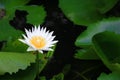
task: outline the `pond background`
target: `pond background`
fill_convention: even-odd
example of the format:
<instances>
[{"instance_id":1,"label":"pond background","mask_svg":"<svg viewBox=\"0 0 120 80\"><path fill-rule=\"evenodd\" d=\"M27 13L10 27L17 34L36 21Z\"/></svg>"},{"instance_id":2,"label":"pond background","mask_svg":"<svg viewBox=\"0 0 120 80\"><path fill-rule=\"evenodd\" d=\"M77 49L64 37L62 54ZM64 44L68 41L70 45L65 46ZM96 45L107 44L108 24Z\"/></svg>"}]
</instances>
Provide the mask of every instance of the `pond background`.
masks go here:
<instances>
[{"instance_id":1,"label":"pond background","mask_svg":"<svg viewBox=\"0 0 120 80\"><path fill-rule=\"evenodd\" d=\"M48 80L52 78L55 75L61 73L65 73L64 78L64 80L96 80L96 79L101 73L102 72L109 73L110 71L103 63L101 60L86 60L76 59L74 56L78 47L75 46L75 43L76 39L80 34L81 33L86 30L86 26L79 25L75 24L65 16L65 15L59 6L59 1L57 0L31 0L30 2L25 5L36 5L43 6L45 10L47 15L42 24L40 24L41 26L46 27L47 27L48 30L54 31L54 35L56 35L56 40L60 40L59 41L55 50L53 57L49 59L48 63L46 65L42 71L39 75L40 76L45 76ZM32 24L27 22L27 20L26 16L30 14L27 11L17 10L15 12L15 17L9 22L12 27L19 30L24 31L24 28L31 29L31 27L34 25ZM111 10L104 14L107 16L111 16L115 15L116 17L120 16L119 12L120 2L120 0ZM1 48L4 42L4 41L2 42L0 42L0 46ZM38 80L37 77L36 80ZM34 13L33 15L35 15Z\"/></svg>"}]
</instances>

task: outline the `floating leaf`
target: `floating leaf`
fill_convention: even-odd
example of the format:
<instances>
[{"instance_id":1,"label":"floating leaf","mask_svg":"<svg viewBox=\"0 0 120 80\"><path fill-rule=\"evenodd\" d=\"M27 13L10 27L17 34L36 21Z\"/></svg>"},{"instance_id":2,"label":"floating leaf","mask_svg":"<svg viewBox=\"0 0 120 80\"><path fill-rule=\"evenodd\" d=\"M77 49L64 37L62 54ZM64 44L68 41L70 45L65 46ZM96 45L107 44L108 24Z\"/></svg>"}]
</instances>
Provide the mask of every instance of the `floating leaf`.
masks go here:
<instances>
[{"instance_id":1,"label":"floating leaf","mask_svg":"<svg viewBox=\"0 0 120 80\"><path fill-rule=\"evenodd\" d=\"M91 0L93 1L89 0L59 0L60 3L59 6L63 11L66 16L72 21L76 24L81 25L85 25L89 26L88 25L97 21L103 18L104 17L104 13L105 13L111 9L118 1L119 0Z\"/></svg>"},{"instance_id":2,"label":"floating leaf","mask_svg":"<svg viewBox=\"0 0 120 80\"><path fill-rule=\"evenodd\" d=\"M18 72L19 68L20 69L24 70L25 69L29 66L30 66L30 63L34 63L35 62L35 58L36 58L33 54L25 53L24 54L20 53L6 52L0 52L0 62L1 60L0 65L0 75L2 75L6 73L7 72L11 74L14 73Z\"/></svg>"},{"instance_id":3,"label":"floating leaf","mask_svg":"<svg viewBox=\"0 0 120 80\"><path fill-rule=\"evenodd\" d=\"M59 74L53 76L53 78L49 80L64 80L64 74L63 73L59 73Z\"/></svg>"},{"instance_id":4,"label":"floating leaf","mask_svg":"<svg viewBox=\"0 0 120 80\"><path fill-rule=\"evenodd\" d=\"M79 59L88 60L94 60L99 59L99 58L94 49L92 48L94 47L91 47L87 49L79 49L75 55L75 58Z\"/></svg>"},{"instance_id":5,"label":"floating leaf","mask_svg":"<svg viewBox=\"0 0 120 80\"><path fill-rule=\"evenodd\" d=\"M31 64L31 66L28 67L27 69L24 70L20 70L14 74L11 75L10 74L5 74L5 75L0 76L0 80L35 80L38 70L36 66L38 65L36 63ZM49 61L49 58L51 58L53 54L53 51L51 51L45 54L49 54L47 55L48 58L46 58L46 55L43 55L43 54L39 54L39 59L40 59L40 62L39 62L39 72L41 72L44 68L47 63ZM28 57L27 55L23 57ZM31 59L32 57L29 57ZM32 55L32 54L29 54ZM55 47L54 47L55 48ZM24 55L24 54L23 54ZM49 55L49 56L48 55ZM14 56L15 57L15 56Z\"/></svg>"},{"instance_id":6,"label":"floating leaf","mask_svg":"<svg viewBox=\"0 0 120 80\"><path fill-rule=\"evenodd\" d=\"M6 9L15 8L13 7L24 5L30 1L31 0L0 0L0 3L4 5Z\"/></svg>"},{"instance_id":7,"label":"floating leaf","mask_svg":"<svg viewBox=\"0 0 120 80\"><path fill-rule=\"evenodd\" d=\"M103 73L96 79L98 80L120 80L120 72L113 72L109 74Z\"/></svg>"},{"instance_id":8,"label":"floating leaf","mask_svg":"<svg viewBox=\"0 0 120 80\"><path fill-rule=\"evenodd\" d=\"M76 46L81 47L90 47L88 46L92 45L92 38L95 34L105 31L112 31L118 33L120 33L120 26L119 28L120 22L120 18L109 18L111 19L107 19L92 25L88 27L86 31L85 31L81 34L79 35L75 43Z\"/></svg>"},{"instance_id":9,"label":"floating leaf","mask_svg":"<svg viewBox=\"0 0 120 80\"><path fill-rule=\"evenodd\" d=\"M1 20L0 21L0 41L5 40L14 39L12 38L17 39L22 33L22 32L18 30L15 30L11 25L10 27L9 20L7 19L3 19Z\"/></svg>"},{"instance_id":10,"label":"floating leaf","mask_svg":"<svg viewBox=\"0 0 120 80\"><path fill-rule=\"evenodd\" d=\"M21 52L22 53L26 52L26 51L28 47L28 46L22 43L17 39L18 40L14 39L16 40L12 39L10 39L6 42L5 42L3 47L2 47L1 51L10 52Z\"/></svg>"},{"instance_id":11,"label":"floating leaf","mask_svg":"<svg viewBox=\"0 0 120 80\"><path fill-rule=\"evenodd\" d=\"M39 80L46 80L46 77L45 76L41 76Z\"/></svg>"},{"instance_id":12,"label":"floating leaf","mask_svg":"<svg viewBox=\"0 0 120 80\"><path fill-rule=\"evenodd\" d=\"M20 70L14 74L10 75L11 74L7 74L0 76L0 80L35 80L35 79L37 75L37 71L38 73L37 69L38 70L36 66L38 65L36 63L32 63L31 66L30 66L24 70ZM38 54L40 55L39 59L40 57L40 63L39 66L40 64L39 69L41 72L44 67L47 61L48 60L43 58L46 57L42 54ZM26 55L26 57L27 57L27 56Z\"/></svg>"},{"instance_id":13,"label":"floating leaf","mask_svg":"<svg viewBox=\"0 0 120 80\"><path fill-rule=\"evenodd\" d=\"M25 10L29 13L27 17L27 22L32 24L37 25L41 24L44 20L46 16L46 13L43 7L41 6L37 6L33 5L35 6L26 6L18 7L17 9L21 10Z\"/></svg>"},{"instance_id":14,"label":"floating leaf","mask_svg":"<svg viewBox=\"0 0 120 80\"><path fill-rule=\"evenodd\" d=\"M112 71L120 71L120 34L117 34L113 32L110 32L106 31L108 32L103 32L95 35L93 38L93 43L95 50L97 54L106 66Z\"/></svg>"},{"instance_id":15,"label":"floating leaf","mask_svg":"<svg viewBox=\"0 0 120 80\"><path fill-rule=\"evenodd\" d=\"M34 64L30 64L32 65L30 66L26 69L24 70L20 70L16 73L11 75L9 74L2 75L0 76L0 80L35 80L36 76L36 71L37 73L35 63L32 63Z\"/></svg>"}]
</instances>

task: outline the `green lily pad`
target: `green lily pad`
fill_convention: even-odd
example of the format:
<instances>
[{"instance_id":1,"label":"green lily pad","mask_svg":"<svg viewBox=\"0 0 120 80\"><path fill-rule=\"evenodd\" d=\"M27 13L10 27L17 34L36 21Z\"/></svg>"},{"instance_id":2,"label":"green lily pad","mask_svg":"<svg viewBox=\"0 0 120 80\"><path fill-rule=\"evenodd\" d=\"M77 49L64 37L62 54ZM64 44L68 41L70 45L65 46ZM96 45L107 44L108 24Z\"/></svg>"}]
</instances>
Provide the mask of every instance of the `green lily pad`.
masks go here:
<instances>
[{"instance_id":1,"label":"green lily pad","mask_svg":"<svg viewBox=\"0 0 120 80\"><path fill-rule=\"evenodd\" d=\"M79 49L75 55L74 57L78 59L87 60L99 60L99 58L92 46L90 48L84 49Z\"/></svg>"},{"instance_id":2,"label":"green lily pad","mask_svg":"<svg viewBox=\"0 0 120 80\"><path fill-rule=\"evenodd\" d=\"M108 19L103 20L100 22L96 23L89 26L86 31L85 31L81 34L79 35L75 43L75 45L79 47L84 47L82 48L86 47L90 47L88 46L92 45L92 37L96 34L101 32L108 31L116 32L116 33L120 34L120 27L117 25L120 25L120 18L110 18Z\"/></svg>"},{"instance_id":3,"label":"green lily pad","mask_svg":"<svg viewBox=\"0 0 120 80\"><path fill-rule=\"evenodd\" d=\"M89 0L59 0L59 6L67 17L76 24L80 25L84 25L87 26L92 23L96 22L100 20L104 17L104 13L105 13L111 9L118 1L119 0L91 0L93 1Z\"/></svg>"},{"instance_id":4,"label":"green lily pad","mask_svg":"<svg viewBox=\"0 0 120 80\"><path fill-rule=\"evenodd\" d=\"M10 75L10 74L1 75L0 78L0 80L35 80L36 76L36 71L37 73L35 63L32 63L34 64L30 64L32 65L30 66L24 70L20 70L14 74Z\"/></svg>"},{"instance_id":5,"label":"green lily pad","mask_svg":"<svg viewBox=\"0 0 120 80\"><path fill-rule=\"evenodd\" d=\"M16 9L23 10L24 10L28 12L27 18L27 22L32 24L35 25L39 25L44 22L45 16L46 18L46 13L43 7L42 6L38 6L32 5L34 6L25 6L19 7Z\"/></svg>"},{"instance_id":6,"label":"green lily pad","mask_svg":"<svg viewBox=\"0 0 120 80\"><path fill-rule=\"evenodd\" d=\"M6 9L13 8L17 6L19 6L24 5L30 1L31 0L0 0L0 3L4 5Z\"/></svg>"},{"instance_id":7,"label":"green lily pad","mask_svg":"<svg viewBox=\"0 0 120 80\"><path fill-rule=\"evenodd\" d=\"M8 52L16 52L25 53L28 47L28 46L22 43L17 39L13 40L15 39L10 39L8 40L6 41L8 42L5 42L1 50L1 51L5 52L3 51Z\"/></svg>"},{"instance_id":8,"label":"green lily pad","mask_svg":"<svg viewBox=\"0 0 120 80\"><path fill-rule=\"evenodd\" d=\"M4 19L0 20L0 41L6 41L4 40L14 39L12 38L17 39L20 35L21 37L22 32L13 28L14 27L10 26L9 21L9 19Z\"/></svg>"},{"instance_id":9,"label":"green lily pad","mask_svg":"<svg viewBox=\"0 0 120 80\"><path fill-rule=\"evenodd\" d=\"M64 74L63 73L59 73L59 74L53 76L53 78L49 80L64 80Z\"/></svg>"},{"instance_id":10,"label":"green lily pad","mask_svg":"<svg viewBox=\"0 0 120 80\"><path fill-rule=\"evenodd\" d=\"M99 80L119 80L120 78L120 72L113 72L108 74L104 73L100 73L102 74L96 79Z\"/></svg>"},{"instance_id":11,"label":"green lily pad","mask_svg":"<svg viewBox=\"0 0 120 80\"><path fill-rule=\"evenodd\" d=\"M37 62L35 63L33 63L24 70L20 70L14 74L10 75L10 74L1 75L0 78L0 80L35 80L35 79L38 74L38 68L37 70L38 66L37 68ZM39 72L41 72L44 68L47 63L52 56L54 52L52 51L47 52L49 53L43 54L39 54L39 61L40 59L39 64ZM23 56L26 57L33 58L26 55ZM31 54L29 55L34 55L29 53L28 55ZM34 56L35 58L35 55Z\"/></svg>"},{"instance_id":12,"label":"green lily pad","mask_svg":"<svg viewBox=\"0 0 120 80\"><path fill-rule=\"evenodd\" d=\"M31 63L35 63L35 60L36 58L33 54L25 53L24 54L20 53L6 52L0 52L0 62L1 60L0 65L0 75L2 75L6 73L10 73L10 74L18 72L18 70L21 70L19 69L24 70L29 66L30 66Z\"/></svg>"},{"instance_id":13,"label":"green lily pad","mask_svg":"<svg viewBox=\"0 0 120 80\"><path fill-rule=\"evenodd\" d=\"M112 71L120 71L120 34L115 34L117 33L111 32L106 31L95 35L93 38L93 42L94 48L97 54L106 66Z\"/></svg>"}]
</instances>

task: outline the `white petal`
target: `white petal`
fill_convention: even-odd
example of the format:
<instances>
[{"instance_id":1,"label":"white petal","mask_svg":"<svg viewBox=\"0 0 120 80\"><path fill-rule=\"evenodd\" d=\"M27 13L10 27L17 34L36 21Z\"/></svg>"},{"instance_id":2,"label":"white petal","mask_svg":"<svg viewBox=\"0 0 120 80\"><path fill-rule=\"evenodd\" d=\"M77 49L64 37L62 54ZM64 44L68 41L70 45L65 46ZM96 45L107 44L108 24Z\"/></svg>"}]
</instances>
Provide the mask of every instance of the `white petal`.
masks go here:
<instances>
[{"instance_id":1,"label":"white petal","mask_svg":"<svg viewBox=\"0 0 120 80\"><path fill-rule=\"evenodd\" d=\"M43 31L43 33L46 33L46 28L44 28Z\"/></svg>"},{"instance_id":2,"label":"white petal","mask_svg":"<svg viewBox=\"0 0 120 80\"><path fill-rule=\"evenodd\" d=\"M49 43L49 45L57 43L59 41L53 41Z\"/></svg>"},{"instance_id":3,"label":"white petal","mask_svg":"<svg viewBox=\"0 0 120 80\"><path fill-rule=\"evenodd\" d=\"M36 26L34 26L34 31L38 30L38 27Z\"/></svg>"},{"instance_id":4,"label":"white petal","mask_svg":"<svg viewBox=\"0 0 120 80\"><path fill-rule=\"evenodd\" d=\"M49 30L48 30L45 35L45 37L48 37L49 33Z\"/></svg>"},{"instance_id":5,"label":"white petal","mask_svg":"<svg viewBox=\"0 0 120 80\"><path fill-rule=\"evenodd\" d=\"M38 52L43 53L43 51L42 50L38 50Z\"/></svg>"},{"instance_id":6,"label":"white petal","mask_svg":"<svg viewBox=\"0 0 120 80\"><path fill-rule=\"evenodd\" d=\"M26 41L22 39L17 39L20 41L26 44Z\"/></svg>"},{"instance_id":7,"label":"white petal","mask_svg":"<svg viewBox=\"0 0 120 80\"><path fill-rule=\"evenodd\" d=\"M52 35L54 31L53 31L49 33L49 36L53 36Z\"/></svg>"},{"instance_id":8,"label":"white petal","mask_svg":"<svg viewBox=\"0 0 120 80\"><path fill-rule=\"evenodd\" d=\"M53 44L57 43L58 41L57 39L56 41L52 41Z\"/></svg>"},{"instance_id":9,"label":"white petal","mask_svg":"<svg viewBox=\"0 0 120 80\"><path fill-rule=\"evenodd\" d=\"M46 48L42 50L46 51L53 51L53 49L49 48Z\"/></svg>"},{"instance_id":10,"label":"white petal","mask_svg":"<svg viewBox=\"0 0 120 80\"><path fill-rule=\"evenodd\" d=\"M40 30L43 34L43 29L44 31L43 26Z\"/></svg>"},{"instance_id":11,"label":"white petal","mask_svg":"<svg viewBox=\"0 0 120 80\"><path fill-rule=\"evenodd\" d=\"M33 51L36 50L31 47L30 47L26 50L29 51Z\"/></svg>"},{"instance_id":12,"label":"white petal","mask_svg":"<svg viewBox=\"0 0 120 80\"><path fill-rule=\"evenodd\" d=\"M49 35L47 36L46 37L47 42L48 41L51 41L55 38L50 35Z\"/></svg>"},{"instance_id":13,"label":"white petal","mask_svg":"<svg viewBox=\"0 0 120 80\"><path fill-rule=\"evenodd\" d=\"M39 28L42 26L38 25Z\"/></svg>"},{"instance_id":14,"label":"white petal","mask_svg":"<svg viewBox=\"0 0 120 80\"><path fill-rule=\"evenodd\" d=\"M25 31L27 35L28 36L30 32L26 29L25 30Z\"/></svg>"},{"instance_id":15,"label":"white petal","mask_svg":"<svg viewBox=\"0 0 120 80\"><path fill-rule=\"evenodd\" d=\"M40 26L38 26L38 30L40 33Z\"/></svg>"},{"instance_id":16,"label":"white petal","mask_svg":"<svg viewBox=\"0 0 120 80\"><path fill-rule=\"evenodd\" d=\"M34 30L34 27L32 27L31 32L35 31Z\"/></svg>"},{"instance_id":17,"label":"white petal","mask_svg":"<svg viewBox=\"0 0 120 80\"><path fill-rule=\"evenodd\" d=\"M22 35L26 40L27 38L23 33Z\"/></svg>"},{"instance_id":18,"label":"white petal","mask_svg":"<svg viewBox=\"0 0 120 80\"><path fill-rule=\"evenodd\" d=\"M56 36L52 36L47 38L48 41L52 41L55 37Z\"/></svg>"},{"instance_id":19,"label":"white petal","mask_svg":"<svg viewBox=\"0 0 120 80\"><path fill-rule=\"evenodd\" d=\"M45 47L53 47L55 45L52 44L48 44L50 45L46 45Z\"/></svg>"}]
</instances>

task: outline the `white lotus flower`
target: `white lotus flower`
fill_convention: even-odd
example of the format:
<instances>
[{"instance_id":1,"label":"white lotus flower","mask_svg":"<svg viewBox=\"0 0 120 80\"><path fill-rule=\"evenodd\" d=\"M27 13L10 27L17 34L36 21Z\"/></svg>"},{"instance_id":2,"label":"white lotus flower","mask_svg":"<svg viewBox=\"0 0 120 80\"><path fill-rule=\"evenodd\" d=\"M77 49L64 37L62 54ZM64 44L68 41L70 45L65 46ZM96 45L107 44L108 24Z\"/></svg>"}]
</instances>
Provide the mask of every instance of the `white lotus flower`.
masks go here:
<instances>
[{"instance_id":1,"label":"white lotus flower","mask_svg":"<svg viewBox=\"0 0 120 80\"><path fill-rule=\"evenodd\" d=\"M20 39L18 40L28 45L29 46L27 50L28 51L40 51L38 52L43 53L43 51L50 51L54 50L50 47L55 46L53 45L59 41L53 39L56 37L51 35L53 35L53 30L52 32L46 31L46 28L40 28L40 26L36 27L36 25L33 29L32 27L32 30L29 30L25 29L26 35L23 34L24 39Z\"/></svg>"}]
</instances>

